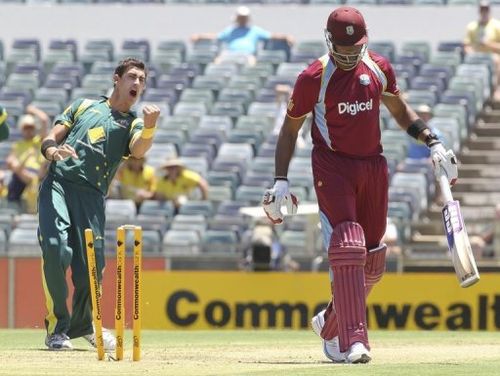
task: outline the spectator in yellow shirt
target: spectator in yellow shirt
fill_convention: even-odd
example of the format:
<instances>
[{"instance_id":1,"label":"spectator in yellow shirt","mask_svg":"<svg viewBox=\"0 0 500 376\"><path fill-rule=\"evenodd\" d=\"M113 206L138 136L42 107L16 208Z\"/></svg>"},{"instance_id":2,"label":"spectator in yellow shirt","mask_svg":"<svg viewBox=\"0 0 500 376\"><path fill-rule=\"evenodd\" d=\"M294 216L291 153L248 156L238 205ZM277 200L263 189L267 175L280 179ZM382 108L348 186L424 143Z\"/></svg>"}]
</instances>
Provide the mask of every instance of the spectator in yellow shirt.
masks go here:
<instances>
[{"instance_id":1,"label":"spectator in yellow shirt","mask_svg":"<svg viewBox=\"0 0 500 376\"><path fill-rule=\"evenodd\" d=\"M8 139L9 134L9 130L7 120L8 115L6 110L0 104L0 141ZM0 170L0 201L7 197L7 187L5 183L5 171Z\"/></svg>"},{"instance_id":2,"label":"spectator in yellow shirt","mask_svg":"<svg viewBox=\"0 0 500 376\"><path fill-rule=\"evenodd\" d=\"M475 52L492 53L494 58L496 70L497 82L495 82L495 87L500 79L500 21L491 16L491 8L488 0L481 0L479 3L479 19L471 22L467 25L466 34L464 41L465 53L467 54ZM495 97L500 99L500 95L495 92Z\"/></svg>"},{"instance_id":3,"label":"spectator in yellow shirt","mask_svg":"<svg viewBox=\"0 0 500 376\"><path fill-rule=\"evenodd\" d=\"M12 145L12 149L6 160L8 169L12 171L12 177L8 185L8 193L7 198L9 202L16 202L23 206L24 210L30 213L36 213L36 204L39 180L45 175L46 169L46 164L45 160L40 152L41 140L46 135L49 123L49 118L47 114L41 110L33 106L29 105L26 109L27 113L19 118L18 125L23 138Z\"/></svg>"},{"instance_id":4,"label":"spectator in yellow shirt","mask_svg":"<svg viewBox=\"0 0 500 376\"><path fill-rule=\"evenodd\" d=\"M186 201L188 196L197 188L201 191L201 200L206 200L208 196L208 184L204 178L196 172L188 169L185 167L180 159L175 158L166 161L161 167L163 173L162 177L158 179L157 187L154 198L160 200L171 200L177 209Z\"/></svg>"},{"instance_id":5,"label":"spectator in yellow shirt","mask_svg":"<svg viewBox=\"0 0 500 376\"><path fill-rule=\"evenodd\" d=\"M0 104L0 141L6 140L8 138L9 134L9 130L7 122L7 119L8 115L6 110Z\"/></svg>"},{"instance_id":6,"label":"spectator in yellow shirt","mask_svg":"<svg viewBox=\"0 0 500 376\"><path fill-rule=\"evenodd\" d=\"M499 21L491 16L491 8L489 2L482 0L479 4L479 16L478 20L470 22L467 26L466 35L464 42L466 53L474 52L489 52L500 53L500 21Z\"/></svg>"},{"instance_id":7,"label":"spectator in yellow shirt","mask_svg":"<svg viewBox=\"0 0 500 376\"><path fill-rule=\"evenodd\" d=\"M4 200L7 196L8 189L5 181L6 180L5 171L1 170L0 171L0 201Z\"/></svg>"},{"instance_id":8,"label":"spectator in yellow shirt","mask_svg":"<svg viewBox=\"0 0 500 376\"><path fill-rule=\"evenodd\" d=\"M156 190L157 179L156 179L154 167L150 166L145 163L145 158L137 158L130 156L118 171L116 180L118 184L117 185L118 198L123 199L130 199L134 201L138 210L144 200L152 199Z\"/></svg>"}]
</instances>

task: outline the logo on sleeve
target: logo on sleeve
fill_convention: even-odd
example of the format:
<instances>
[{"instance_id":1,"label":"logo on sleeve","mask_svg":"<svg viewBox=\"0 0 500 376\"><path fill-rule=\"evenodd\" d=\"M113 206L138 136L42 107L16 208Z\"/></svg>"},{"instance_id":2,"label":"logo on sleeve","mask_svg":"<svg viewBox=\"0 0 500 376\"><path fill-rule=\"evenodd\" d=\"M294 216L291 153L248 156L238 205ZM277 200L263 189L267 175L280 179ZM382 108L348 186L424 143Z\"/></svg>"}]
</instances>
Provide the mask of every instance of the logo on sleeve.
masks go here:
<instances>
[{"instance_id":1,"label":"logo on sleeve","mask_svg":"<svg viewBox=\"0 0 500 376\"><path fill-rule=\"evenodd\" d=\"M346 113L352 116L356 115L359 112L369 111L373 109L373 99L371 99L365 102L361 102L357 101L353 103L347 102L342 102L338 103L338 109L339 115Z\"/></svg>"}]
</instances>

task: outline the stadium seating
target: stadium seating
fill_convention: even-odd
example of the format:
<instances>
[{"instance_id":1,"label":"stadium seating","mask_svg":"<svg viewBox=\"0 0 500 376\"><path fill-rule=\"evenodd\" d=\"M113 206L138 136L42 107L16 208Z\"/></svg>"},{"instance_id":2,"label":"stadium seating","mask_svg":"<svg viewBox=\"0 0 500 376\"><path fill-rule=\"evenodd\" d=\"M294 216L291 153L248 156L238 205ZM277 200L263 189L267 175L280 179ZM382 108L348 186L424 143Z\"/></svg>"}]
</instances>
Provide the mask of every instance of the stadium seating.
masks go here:
<instances>
[{"instance_id":1,"label":"stadium seating","mask_svg":"<svg viewBox=\"0 0 500 376\"><path fill-rule=\"evenodd\" d=\"M38 241L37 230L36 228L14 228L9 237L8 253L13 255L34 256L39 256L40 252L40 249Z\"/></svg>"},{"instance_id":2,"label":"stadium seating","mask_svg":"<svg viewBox=\"0 0 500 376\"><path fill-rule=\"evenodd\" d=\"M52 117L61 112L70 101L82 96L92 98L108 93L112 85L111 77L118 60L126 56L137 56L148 61L151 69L147 90L135 110L140 110L145 103L155 103L161 106L162 114L154 144L148 155L148 163L157 167L169 157L180 157L186 165L203 175L210 184L208 200L204 202L190 201L180 207L177 215L173 205L167 202L145 201L137 214L134 202L118 202L107 200L107 216L110 223L144 223L148 247L153 252L162 252L166 255L237 252L239 237L251 224L237 211L241 205L259 205L264 188L272 184L276 138L274 127L282 122L283 108L276 103L275 84L293 84L297 75L311 60L327 52L322 39L299 41L291 48L274 40L265 44L256 54L257 62L252 66L244 56L220 53L222 47L208 40L195 44L179 40L162 40L155 45L147 40L124 40L119 43L109 39L80 40L53 40L45 50L37 39L18 39L6 50L0 42L0 100L10 113L12 125L24 112L25 106L31 103L45 110ZM370 40L370 48L389 58L392 62L401 88L412 105L427 104L432 107L434 117L429 123L441 132L448 146L460 154L469 143L476 120L491 97L493 60L484 54L464 55L461 43L454 41L442 41L434 51L428 41L409 41L397 46L391 41ZM391 178L389 215L396 221L400 233L406 236L416 220L427 214L434 197L434 190L429 180L428 170L413 166L405 166L408 147L408 140L386 109L381 108L381 131L384 153L388 160ZM310 169L311 141L305 136L305 148L298 147L291 162L289 176L301 201L315 201L315 195ZM0 251L15 252L33 251L37 244L23 244L18 233L31 223L25 218L19 222L0 227ZM304 245L304 228L297 222L282 232L281 238L293 254L300 255ZM350 0L346 4L406 4L411 2L388 0L382 1ZM476 156L473 152L463 156L463 161L495 159L486 154ZM0 144L0 162L5 160L10 144ZM417 0L416 4L443 5L442 0ZM340 0L313 0L311 4L339 4ZM20 136L13 128L12 139Z\"/></svg>"}]
</instances>

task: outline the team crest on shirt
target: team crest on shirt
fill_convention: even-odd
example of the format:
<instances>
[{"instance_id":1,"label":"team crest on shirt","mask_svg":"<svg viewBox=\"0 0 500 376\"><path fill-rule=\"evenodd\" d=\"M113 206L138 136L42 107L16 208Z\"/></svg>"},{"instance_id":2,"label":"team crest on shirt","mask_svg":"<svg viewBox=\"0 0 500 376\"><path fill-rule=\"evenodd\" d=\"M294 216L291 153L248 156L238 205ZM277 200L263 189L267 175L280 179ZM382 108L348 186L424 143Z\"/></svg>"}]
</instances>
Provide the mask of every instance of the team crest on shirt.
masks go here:
<instances>
[{"instance_id":1,"label":"team crest on shirt","mask_svg":"<svg viewBox=\"0 0 500 376\"><path fill-rule=\"evenodd\" d=\"M122 128L126 129L127 128L127 124L126 120L124 121L114 121L114 124L119 127Z\"/></svg>"},{"instance_id":2,"label":"team crest on shirt","mask_svg":"<svg viewBox=\"0 0 500 376\"><path fill-rule=\"evenodd\" d=\"M370 79L369 75L365 74L361 74L359 77L359 81L361 85L368 86L370 83Z\"/></svg>"},{"instance_id":3,"label":"team crest on shirt","mask_svg":"<svg viewBox=\"0 0 500 376\"><path fill-rule=\"evenodd\" d=\"M128 119L114 119L114 124L121 128L125 128L126 129L128 125L129 121Z\"/></svg>"},{"instance_id":4,"label":"team crest on shirt","mask_svg":"<svg viewBox=\"0 0 500 376\"><path fill-rule=\"evenodd\" d=\"M354 33L354 29L352 25L350 25L346 27L346 34L349 35L353 35Z\"/></svg>"}]
</instances>

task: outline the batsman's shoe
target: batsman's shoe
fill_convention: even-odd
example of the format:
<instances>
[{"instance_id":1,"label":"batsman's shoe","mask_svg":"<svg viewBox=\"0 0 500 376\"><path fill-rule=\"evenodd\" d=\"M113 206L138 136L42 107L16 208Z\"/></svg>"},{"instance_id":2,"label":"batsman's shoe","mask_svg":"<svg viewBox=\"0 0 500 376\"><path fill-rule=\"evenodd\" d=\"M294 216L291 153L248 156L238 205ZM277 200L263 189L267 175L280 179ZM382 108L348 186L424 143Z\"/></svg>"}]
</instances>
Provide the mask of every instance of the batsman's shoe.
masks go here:
<instances>
[{"instance_id":1,"label":"batsman's shoe","mask_svg":"<svg viewBox=\"0 0 500 376\"><path fill-rule=\"evenodd\" d=\"M311 322L311 326L316 335L320 336L321 338L321 332L323 327L325 323L324 316L326 309L324 309L312 318Z\"/></svg>"},{"instance_id":2,"label":"batsman's shoe","mask_svg":"<svg viewBox=\"0 0 500 376\"><path fill-rule=\"evenodd\" d=\"M116 338L112 333L112 332L105 328L102 329L103 337L104 351L109 352L114 351L116 347ZM97 348L96 338L95 337L95 333L91 333L93 334L84 335L83 338L87 340L94 348Z\"/></svg>"},{"instance_id":3,"label":"batsman's shoe","mask_svg":"<svg viewBox=\"0 0 500 376\"><path fill-rule=\"evenodd\" d=\"M340 352L340 348L339 343L338 336L337 336L330 340L326 340L322 339L323 343L323 351L326 357L333 362L338 363L345 362L346 358L344 353ZM321 310L317 315L312 318L311 323L312 328L315 333L321 338L321 332L323 327L325 323L324 316L326 310Z\"/></svg>"},{"instance_id":4,"label":"batsman's shoe","mask_svg":"<svg viewBox=\"0 0 500 376\"><path fill-rule=\"evenodd\" d=\"M66 334L54 333L50 335L47 335L45 339L45 343L49 350L56 351L73 350L73 347L68 336Z\"/></svg>"},{"instance_id":5,"label":"batsman's shoe","mask_svg":"<svg viewBox=\"0 0 500 376\"><path fill-rule=\"evenodd\" d=\"M359 342L355 342L355 343L351 345L351 346L347 352L347 354L346 358L348 363L368 363L371 359L370 353L363 343Z\"/></svg>"}]
</instances>

